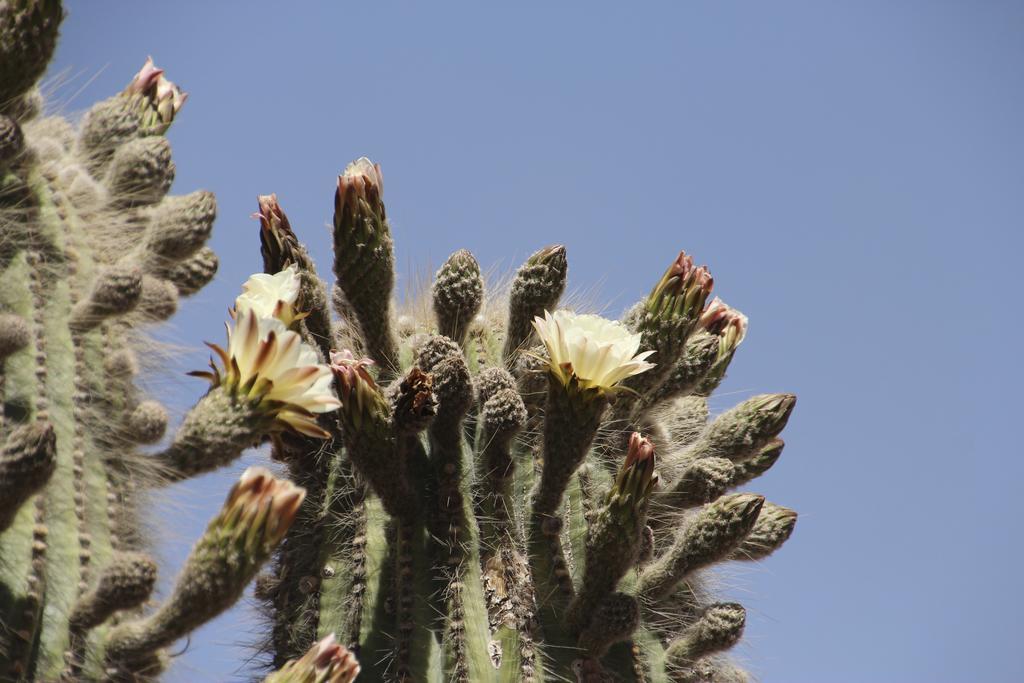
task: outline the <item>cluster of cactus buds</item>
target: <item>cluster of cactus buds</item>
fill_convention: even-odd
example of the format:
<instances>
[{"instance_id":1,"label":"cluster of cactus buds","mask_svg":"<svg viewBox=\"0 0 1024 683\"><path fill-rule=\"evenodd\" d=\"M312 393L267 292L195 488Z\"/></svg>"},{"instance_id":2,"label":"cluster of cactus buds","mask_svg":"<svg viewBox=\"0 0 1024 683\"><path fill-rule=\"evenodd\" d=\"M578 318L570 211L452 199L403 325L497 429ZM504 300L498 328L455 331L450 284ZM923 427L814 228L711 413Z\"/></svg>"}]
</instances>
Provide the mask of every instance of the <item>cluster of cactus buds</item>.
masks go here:
<instances>
[{"instance_id":1,"label":"cluster of cactus buds","mask_svg":"<svg viewBox=\"0 0 1024 683\"><path fill-rule=\"evenodd\" d=\"M51 55L62 10L57 0L16 0L0 7L0 393L0 680L154 680L168 667L171 645L234 604L254 577L267 614L268 683L348 683L360 675L371 681L643 681L651 683L746 680L726 653L742 636L747 614L741 605L714 599L705 577L719 563L765 559L790 537L797 513L738 490L778 462L794 395L756 395L709 421L707 397L720 384L747 331L747 317L714 297L711 272L680 251L646 296L617 321L559 306L569 273L567 251L560 244L539 249L518 269L504 298L489 292L474 255L462 249L447 259L427 292L432 304L403 311L393 299L395 261L380 166L362 157L338 176L334 201L332 286L325 282L273 193L256 199L263 270L243 284L231 310L226 345L211 344L210 370L192 372L210 385L165 444L144 455L137 448L164 440L167 410L134 387L134 348L146 326L164 319L215 275L218 259L207 247L216 204L209 192L166 197L175 174L165 134L187 97L150 58L122 93L91 108L77 131L61 119L41 118L33 86ZM234 465L246 449L267 443L282 476L261 467L246 469L190 554L169 595L156 605L152 595L157 569L141 532L137 502L144 489Z\"/></svg>"}]
</instances>

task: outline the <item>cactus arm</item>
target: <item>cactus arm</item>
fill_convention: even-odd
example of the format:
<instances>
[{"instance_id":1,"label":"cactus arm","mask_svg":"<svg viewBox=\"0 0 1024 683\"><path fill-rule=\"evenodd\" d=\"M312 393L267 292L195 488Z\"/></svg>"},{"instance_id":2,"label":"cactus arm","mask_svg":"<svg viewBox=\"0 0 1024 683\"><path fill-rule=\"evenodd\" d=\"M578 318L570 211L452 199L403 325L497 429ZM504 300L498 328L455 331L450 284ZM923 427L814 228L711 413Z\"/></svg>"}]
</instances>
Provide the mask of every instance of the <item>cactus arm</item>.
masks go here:
<instances>
[{"instance_id":1,"label":"cactus arm","mask_svg":"<svg viewBox=\"0 0 1024 683\"><path fill-rule=\"evenodd\" d=\"M470 485L471 478L464 473L473 471L468 449L460 447L453 454L452 464L458 463L454 471L440 481L440 496L450 499L451 514L447 515L448 538L441 548L442 579L446 582L445 590L447 615L444 640L446 679L458 681L470 681L487 680L494 670L488 649L488 620L484 597L480 561L480 530L472 508Z\"/></svg>"},{"instance_id":2,"label":"cactus arm","mask_svg":"<svg viewBox=\"0 0 1024 683\"><path fill-rule=\"evenodd\" d=\"M35 668L36 676L53 677L61 671L68 638L66 619L78 590L79 572L78 522L73 505L67 503L75 498L73 449L75 425L72 398L66 387L73 377L75 356L71 335L66 323L71 309L70 283L51 271L58 264L45 262L41 256L35 260L32 281L37 323L45 342L43 348L46 370L42 381L46 398L46 412L57 434L57 467L45 493L45 522L50 540L46 553L45 581L47 588L47 609L43 611L40 627L39 660ZM39 206L40 236L54 253L63 253L66 247L63 224L44 177L33 172L28 181Z\"/></svg>"},{"instance_id":3,"label":"cactus arm","mask_svg":"<svg viewBox=\"0 0 1024 683\"><path fill-rule=\"evenodd\" d=\"M393 595L394 559L388 557L391 546L388 541L386 527L388 517L383 511L379 499L369 498L355 510L354 528L362 532L362 562L353 563L353 553L343 546L331 553L325 566L330 567L321 587L321 604L320 627L322 631L340 625L358 632L349 634L368 680L382 679L390 660L391 644L389 640L395 633L396 625L393 608L389 611L387 604ZM356 614L349 613L349 600L357 600L360 608ZM353 576L353 569L361 566L363 576ZM352 588L359 586L358 595Z\"/></svg>"},{"instance_id":4,"label":"cactus arm","mask_svg":"<svg viewBox=\"0 0 1024 683\"><path fill-rule=\"evenodd\" d=\"M0 536L0 554L5 560L0 566L0 581L4 589L0 597L0 647L4 653L0 660L0 676L15 677L26 670L38 627L38 614L42 604L44 587L43 563L46 550L46 528L41 517L44 494L38 494L17 509L10 525ZM22 250L13 255L3 275L5 285L0 291L6 309L18 314L27 321L30 332L29 344L5 360L4 404L6 420L2 434L5 442L11 437L11 417L15 415L26 422L34 421L38 416L42 393L36 372L38 351L41 347L40 328L35 314L29 253Z\"/></svg>"}]
</instances>

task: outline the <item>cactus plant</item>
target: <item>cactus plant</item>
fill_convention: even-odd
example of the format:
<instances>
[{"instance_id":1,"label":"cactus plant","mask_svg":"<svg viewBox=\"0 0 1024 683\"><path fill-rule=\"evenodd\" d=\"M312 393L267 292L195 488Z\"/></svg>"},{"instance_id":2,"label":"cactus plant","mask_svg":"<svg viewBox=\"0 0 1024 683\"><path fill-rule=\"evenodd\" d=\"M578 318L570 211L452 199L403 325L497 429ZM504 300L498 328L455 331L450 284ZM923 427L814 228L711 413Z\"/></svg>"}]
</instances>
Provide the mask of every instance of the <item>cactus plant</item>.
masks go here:
<instances>
[{"instance_id":1,"label":"cactus plant","mask_svg":"<svg viewBox=\"0 0 1024 683\"><path fill-rule=\"evenodd\" d=\"M747 332L747 317L714 298L711 272L680 251L647 296L618 321L558 307L567 281L567 252L560 244L540 249L517 271L505 296L487 291L477 260L463 249L445 261L428 293L433 306L412 306L407 316L393 299L394 257L379 165L360 158L338 176L334 205L333 287L324 282L274 194L258 197L259 236L265 271L250 278L233 304L226 345L212 344L211 368L193 373L211 385L166 443L145 454L139 447L163 441L167 411L134 388L134 351L148 325L164 320L216 273L217 257L205 246L216 211L212 194L166 195L175 175L165 134L186 97L149 59L123 92L92 107L77 129L58 117L42 117L35 83L53 52L61 11L58 0L16 0L0 5L0 278L0 680L154 680L167 667L167 646L234 604L252 578L269 614L265 647L273 659L269 682L379 680L416 681L739 681L747 678L724 654L741 638L746 616L742 605L713 600L706 572L720 562L764 559L792 534L797 513L737 489L771 468L782 454L781 434L796 401L790 394L761 395L709 420L707 403ZM259 467L245 470L187 560L171 594L159 605L150 604L157 569L139 529L138 501L146 489L233 464L246 449L266 442L285 479Z\"/></svg>"}]
</instances>

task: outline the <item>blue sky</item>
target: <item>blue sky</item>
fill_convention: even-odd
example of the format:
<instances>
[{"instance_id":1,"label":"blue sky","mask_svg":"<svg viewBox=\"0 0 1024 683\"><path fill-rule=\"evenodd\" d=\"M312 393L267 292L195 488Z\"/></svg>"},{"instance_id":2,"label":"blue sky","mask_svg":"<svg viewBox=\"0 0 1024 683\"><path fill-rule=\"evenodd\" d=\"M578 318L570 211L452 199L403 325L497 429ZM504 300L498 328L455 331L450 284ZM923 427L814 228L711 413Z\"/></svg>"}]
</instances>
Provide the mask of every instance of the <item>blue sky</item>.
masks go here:
<instances>
[{"instance_id":1,"label":"blue sky","mask_svg":"<svg viewBox=\"0 0 1024 683\"><path fill-rule=\"evenodd\" d=\"M213 189L221 207L212 243L223 259L217 281L185 305L162 336L188 346L149 386L181 414L204 389L181 372L205 364L202 339L219 340L225 311L247 274L260 270L255 195L274 192L326 271L334 178L349 160L365 154L382 163L402 287L465 246L485 265L507 270L544 243L561 242L569 247L571 288L595 290L615 316L650 287L680 247L710 265L719 295L751 316L751 330L712 409L720 411L753 392L792 391L800 396L782 460L755 488L802 514L794 536L783 551L758 566L727 571L724 590L749 608L747 635L737 653L761 680L774 683L884 681L1024 681L1019 651L1022 554L1017 510L1024 472L1019 433L1022 382L1019 259L1024 208L1024 4L1010 2L538 3L127 3L71 1L52 75L60 75L53 101L72 112L121 89L150 53L191 96L170 134L178 169L175 192ZM197 632L169 676L170 681L233 680L259 624L242 608ZM174 489L153 515L173 536L160 546L168 581L242 465Z\"/></svg>"}]
</instances>

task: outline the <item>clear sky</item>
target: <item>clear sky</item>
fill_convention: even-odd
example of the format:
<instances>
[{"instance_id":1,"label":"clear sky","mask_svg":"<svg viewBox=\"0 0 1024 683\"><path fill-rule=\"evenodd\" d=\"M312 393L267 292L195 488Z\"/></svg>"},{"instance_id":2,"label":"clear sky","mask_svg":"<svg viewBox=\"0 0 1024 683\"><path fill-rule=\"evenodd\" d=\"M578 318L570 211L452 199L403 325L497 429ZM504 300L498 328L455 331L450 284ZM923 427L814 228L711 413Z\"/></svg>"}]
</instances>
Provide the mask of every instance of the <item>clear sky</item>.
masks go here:
<instances>
[{"instance_id":1,"label":"clear sky","mask_svg":"<svg viewBox=\"0 0 1024 683\"><path fill-rule=\"evenodd\" d=\"M334 178L349 160L365 154L382 163L402 284L435 267L453 250L466 246L486 265L509 270L536 248L556 241L568 245L571 287L596 290L614 316L648 289L680 247L710 265L719 295L751 316L751 330L712 409L721 410L753 392L792 391L800 395L783 458L755 487L770 499L802 512L795 535L781 552L758 566L728 571L725 592L749 607L747 634L737 653L761 680L772 683L1021 681L1022 546L1018 512L1023 485L1020 260L1024 206L1024 4L1017 2L894 2L450 3L114 2L71 0L53 73L62 77L54 99L72 112L121 89L149 53L192 95L170 134L178 169L175 192L213 189L221 207L212 243L223 261L217 280L178 314L166 336L189 346L150 386L180 414L205 388L181 373L205 364L201 340L220 340L225 312L247 274L260 270L255 195L274 192L326 271ZM177 682L240 679L246 644L261 628L250 610L238 609L195 634L168 679ZM174 538L160 546L168 582L242 464L170 491L171 502L154 506L154 518Z\"/></svg>"}]
</instances>

